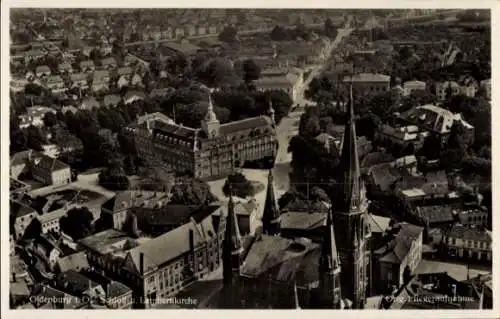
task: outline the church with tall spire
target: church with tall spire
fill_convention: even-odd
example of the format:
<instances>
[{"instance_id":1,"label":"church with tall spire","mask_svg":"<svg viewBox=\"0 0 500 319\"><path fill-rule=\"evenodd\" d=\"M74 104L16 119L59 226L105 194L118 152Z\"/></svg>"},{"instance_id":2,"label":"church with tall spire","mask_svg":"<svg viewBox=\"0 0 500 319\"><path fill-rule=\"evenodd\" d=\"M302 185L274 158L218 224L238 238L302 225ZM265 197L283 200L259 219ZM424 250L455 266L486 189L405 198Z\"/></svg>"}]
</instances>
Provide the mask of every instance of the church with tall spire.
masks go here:
<instances>
[{"instance_id":1,"label":"church with tall spire","mask_svg":"<svg viewBox=\"0 0 500 319\"><path fill-rule=\"evenodd\" d=\"M365 303L368 284L370 258L367 242L371 234L367 218L368 203L364 183L361 177L356 134L352 87L351 82L348 115L343 138L341 155L336 178L337 183L336 194L332 194L334 199L332 209L336 245L342 267L341 285L342 289L342 296L350 300L354 309L361 309Z\"/></svg>"},{"instance_id":2,"label":"church with tall spire","mask_svg":"<svg viewBox=\"0 0 500 319\"><path fill-rule=\"evenodd\" d=\"M224 308L233 308L236 303L237 305L238 287L238 282L240 274L240 267L242 260L243 245L241 236L234 209L234 204L232 196L232 191L230 188L230 193L227 212L224 222L221 226L225 228L224 233L224 237L222 245L223 285L222 296L219 307Z\"/></svg>"},{"instance_id":3,"label":"church with tall spire","mask_svg":"<svg viewBox=\"0 0 500 319\"><path fill-rule=\"evenodd\" d=\"M275 193L274 180L272 169L268 173L268 182L264 207L262 218L263 233L267 235L276 235L279 231L278 219L280 215L280 213Z\"/></svg>"}]
</instances>

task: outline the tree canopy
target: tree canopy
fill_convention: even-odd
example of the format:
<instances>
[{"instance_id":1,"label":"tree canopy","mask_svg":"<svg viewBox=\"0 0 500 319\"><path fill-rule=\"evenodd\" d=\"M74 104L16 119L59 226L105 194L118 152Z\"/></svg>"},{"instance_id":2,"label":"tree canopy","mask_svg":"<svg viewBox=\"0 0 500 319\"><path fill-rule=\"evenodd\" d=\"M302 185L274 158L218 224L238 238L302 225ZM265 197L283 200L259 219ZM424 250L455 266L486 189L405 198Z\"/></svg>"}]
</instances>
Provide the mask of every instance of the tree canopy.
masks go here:
<instances>
[{"instance_id":1,"label":"tree canopy","mask_svg":"<svg viewBox=\"0 0 500 319\"><path fill-rule=\"evenodd\" d=\"M225 196L229 197L230 193L230 188L233 195L243 198L254 195L254 188L251 182L243 174L238 172L228 176L223 187L223 192Z\"/></svg>"},{"instance_id":2,"label":"tree canopy","mask_svg":"<svg viewBox=\"0 0 500 319\"><path fill-rule=\"evenodd\" d=\"M73 240L78 240L91 235L93 231L93 227L92 223L94 218L92 213L85 207L80 208L73 208L68 211L66 216L62 217L60 221L61 229L63 232L73 238Z\"/></svg>"}]
</instances>

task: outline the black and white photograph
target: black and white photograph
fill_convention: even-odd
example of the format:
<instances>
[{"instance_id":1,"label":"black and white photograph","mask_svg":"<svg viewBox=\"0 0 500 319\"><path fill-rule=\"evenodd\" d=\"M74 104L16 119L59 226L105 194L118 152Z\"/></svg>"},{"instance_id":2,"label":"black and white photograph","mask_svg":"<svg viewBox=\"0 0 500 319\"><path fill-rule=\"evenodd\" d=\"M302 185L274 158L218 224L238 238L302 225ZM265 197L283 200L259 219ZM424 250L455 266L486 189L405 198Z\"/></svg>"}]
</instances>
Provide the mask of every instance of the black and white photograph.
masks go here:
<instances>
[{"instance_id":1,"label":"black and white photograph","mask_svg":"<svg viewBox=\"0 0 500 319\"><path fill-rule=\"evenodd\" d=\"M8 269L8 308L42 310L184 309L407 310L483 310L494 311L493 199L492 182L492 9L360 8L356 9L324 8L36 8L11 6L8 10L8 52L1 52L7 64L4 97L9 104L2 107L2 124L10 136L2 136L6 159L2 168L4 191L9 187L2 238L2 265Z\"/></svg>"}]
</instances>

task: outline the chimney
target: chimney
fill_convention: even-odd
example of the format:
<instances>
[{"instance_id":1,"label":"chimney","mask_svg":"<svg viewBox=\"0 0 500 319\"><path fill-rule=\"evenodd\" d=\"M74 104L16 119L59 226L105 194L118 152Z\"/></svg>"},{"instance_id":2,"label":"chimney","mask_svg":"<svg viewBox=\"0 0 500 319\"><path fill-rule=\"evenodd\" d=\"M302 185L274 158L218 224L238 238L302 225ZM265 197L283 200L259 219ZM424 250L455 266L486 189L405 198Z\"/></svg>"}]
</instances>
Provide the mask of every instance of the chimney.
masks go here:
<instances>
[{"instance_id":1,"label":"chimney","mask_svg":"<svg viewBox=\"0 0 500 319\"><path fill-rule=\"evenodd\" d=\"M138 226L137 217L134 213L132 216L131 227L131 232L134 237L138 238Z\"/></svg>"},{"instance_id":2,"label":"chimney","mask_svg":"<svg viewBox=\"0 0 500 319\"><path fill-rule=\"evenodd\" d=\"M194 233L192 229L190 229L189 232L189 246L190 252L194 253Z\"/></svg>"},{"instance_id":3,"label":"chimney","mask_svg":"<svg viewBox=\"0 0 500 319\"><path fill-rule=\"evenodd\" d=\"M457 288L456 284L452 284L452 295L454 299L457 297Z\"/></svg>"},{"instance_id":4,"label":"chimney","mask_svg":"<svg viewBox=\"0 0 500 319\"><path fill-rule=\"evenodd\" d=\"M144 253L141 252L139 258L139 271L141 275L144 275Z\"/></svg>"}]
</instances>

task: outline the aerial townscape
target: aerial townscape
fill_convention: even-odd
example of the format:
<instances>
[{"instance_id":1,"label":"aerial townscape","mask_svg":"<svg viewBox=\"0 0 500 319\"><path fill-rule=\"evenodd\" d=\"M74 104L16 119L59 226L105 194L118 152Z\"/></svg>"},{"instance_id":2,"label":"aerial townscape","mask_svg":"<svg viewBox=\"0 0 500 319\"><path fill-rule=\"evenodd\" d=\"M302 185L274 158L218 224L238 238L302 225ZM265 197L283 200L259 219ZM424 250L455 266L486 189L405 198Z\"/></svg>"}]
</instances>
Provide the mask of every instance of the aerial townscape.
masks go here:
<instances>
[{"instance_id":1,"label":"aerial townscape","mask_svg":"<svg viewBox=\"0 0 500 319\"><path fill-rule=\"evenodd\" d=\"M432 309L493 309L492 278L491 23L490 10L452 9L61 9L10 8L10 182L9 186L10 309Z\"/></svg>"}]
</instances>

